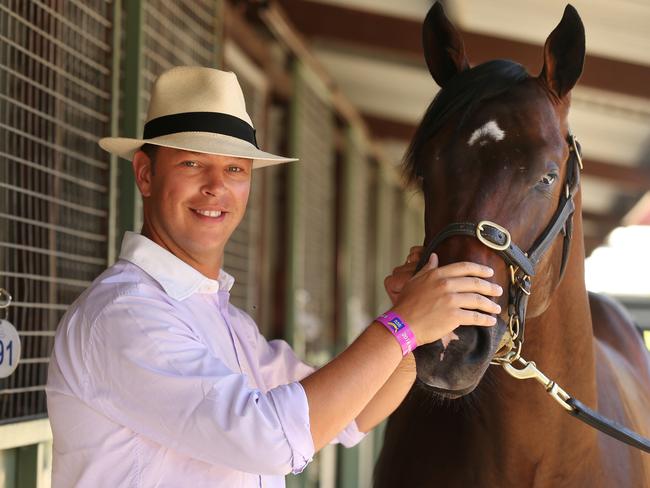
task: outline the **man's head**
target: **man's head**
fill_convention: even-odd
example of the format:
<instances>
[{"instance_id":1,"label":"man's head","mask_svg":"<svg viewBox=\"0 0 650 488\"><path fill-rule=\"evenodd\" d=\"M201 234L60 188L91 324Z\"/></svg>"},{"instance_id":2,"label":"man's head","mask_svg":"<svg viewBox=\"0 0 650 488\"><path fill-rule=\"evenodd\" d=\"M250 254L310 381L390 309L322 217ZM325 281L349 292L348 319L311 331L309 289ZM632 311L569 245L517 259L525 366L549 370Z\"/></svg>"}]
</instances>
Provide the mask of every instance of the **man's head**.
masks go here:
<instances>
[{"instance_id":1,"label":"man's head","mask_svg":"<svg viewBox=\"0 0 650 488\"><path fill-rule=\"evenodd\" d=\"M244 215L251 185L253 160L249 159L186 151L162 146L157 148L146 147L135 154L132 163L137 184L143 198L143 233L207 275L212 275L218 271L226 243Z\"/></svg>"},{"instance_id":2,"label":"man's head","mask_svg":"<svg viewBox=\"0 0 650 488\"><path fill-rule=\"evenodd\" d=\"M298 160L261 151L257 145L255 130L246 109L242 91L234 73L203 67L175 67L161 74L151 87L151 96L143 138L106 137L99 141L100 146L111 153L132 161L137 183L143 197L144 207L143 233L207 275L218 272L226 242L243 217L250 189L253 168Z\"/></svg>"},{"instance_id":3,"label":"man's head","mask_svg":"<svg viewBox=\"0 0 650 488\"><path fill-rule=\"evenodd\" d=\"M234 73L211 68L184 66L170 69L159 76L151 87L151 96L142 138L106 137L99 141L100 146L109 152L130 160L143 145L154 145L212 154L226 155L253 160L254 168L297 160L261 151L257 144L255 130L246 109L242 90Z\"/></svg>"}]
</instances>

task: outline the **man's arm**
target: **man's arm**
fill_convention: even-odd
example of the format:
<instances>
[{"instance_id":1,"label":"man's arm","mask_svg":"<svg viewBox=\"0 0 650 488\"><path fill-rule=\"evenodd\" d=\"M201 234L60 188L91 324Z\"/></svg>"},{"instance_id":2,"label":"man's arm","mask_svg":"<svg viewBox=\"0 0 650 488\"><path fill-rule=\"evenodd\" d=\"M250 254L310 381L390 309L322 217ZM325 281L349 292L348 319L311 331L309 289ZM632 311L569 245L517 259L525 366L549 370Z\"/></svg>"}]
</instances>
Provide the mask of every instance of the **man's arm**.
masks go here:
<instances>
[{"instance_id":1,"label":"man's arm","mask_svg":"<svg viewBox=\"0 0 650 488\"><path fill-rule=\"evenodd\" d=\"M414 382L416 377L416 368L414 355L410 353L402 359L397 368L368 404L356 418L357 427L362 432L367 433L389 416L401 403L408 393Z\"/></svg>"},{"instance_id":2,"label":"man's arm","mask_svg":"<svg viewBox=\"0 0 650 488\"><path fill-rule=\"evenodd\" d=\"M308 400L310 427L314 446L316 451L322 448L362 412L388 380L402 360L401 348L389 331L377 322L373 322L351 345L332 361L301 381ZM490 268L472 263L457 263L437 268L437 260L433 254L433 259L415 276L404 287L393 310L411 326L418 344L430 343L449 333L461 324L482 326L495 325L496 319L487 314L500 313L500 307L483 295L498 296L502 293L500 287L482 279L492 276L493 272ZM375 412L385 411L386 401L380 401L377 405L384 405ZM394 386L392 381L386 393Z\"/></svg>"},{"instance_id":3,"label":"man's arm","mask_svg":"<svg viewBox=\"0 0 650 488\"><path fill-rule=\"evenodd\" d=\"M356 419L358 429L362 432L367 433L391 414L401 403L414 383L416 376L415 356L411 353L405 356L395 371L359 415ZM391 274L384 279L384 286L392 304L396 304L398 297L405 284L414 274L423 250L422 246L415 246L411 248L404 264L395 268Z\"/></svg>"}]
</instances>

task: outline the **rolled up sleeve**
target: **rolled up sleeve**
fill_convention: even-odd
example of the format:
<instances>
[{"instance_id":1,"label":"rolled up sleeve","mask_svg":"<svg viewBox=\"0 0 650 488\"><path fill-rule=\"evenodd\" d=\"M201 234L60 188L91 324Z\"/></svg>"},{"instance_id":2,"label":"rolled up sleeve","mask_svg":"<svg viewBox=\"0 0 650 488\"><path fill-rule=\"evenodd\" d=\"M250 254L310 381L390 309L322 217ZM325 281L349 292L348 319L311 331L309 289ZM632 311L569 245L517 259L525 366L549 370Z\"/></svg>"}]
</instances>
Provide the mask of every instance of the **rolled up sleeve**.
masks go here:
<instances>
[{"instance_id":1,"label":"rolled up sleeve","mask_svg":"<svg viewBox=\"0 0 650 488\"><path fill-rule=\"evenodd\" d=\"M346 426L346 427L331 443L340 443L347 448L353 447L359 443L367 434L360 431L355 420Z\"/></svg>"},{"instance_id":2,"label":"rolled up sleeve","mask_svg":"<svg viewBox=\"0 0 650 488\"><path fill-rule=\"evenodd\" d=\"M316 369L298 358L295 353L285 341L281 340L268 341L259 332L250 318L249 320L255 328L257 336L257 347L260 352L260 370L267 384L272 385L299 381L315 371ZM355 420L352 420L340 434L332 440L330 444L340 443L346 447L353 447L367 435L359 430ZM309 413L305 394L303 394L305 398L306 414L308 419Z\"/></svg>"},{"instance_id":3,"label":"rolled up sleeve","mask_svg":"<svg viewBox=\"0 0 650 488\"><path fill-rule=\"evenodd\" d=\"M309 409L306 395L302 386L298 381L287 385L276 387L268 392L275 405L288 442L292 450L291 472L297 474L303 471L314 455L314 445L310 430L309 415ZM293 406L291 410L283 410L280 406L289 404Z\"/></svg>"},{"instance_id":4,"label":"rolled up sleeve","mask_svg":"<svg viewBox=\"0 0 650 488\"><path fill-rule=\"evenodd\" d=\"M301 385L294 382L276 387L266 393L249 387L245 376L230 370L199 341L170 304L157 300L140 297L122 296L117 299L94 320L85 359L88 369L84 395L86 402L117 423L143 435L160 444L204 462L226 465L238 470L259 474L280 475L301 471L313 457L314 449L309 426L309 414L306 395ZM138 311L146 309L146 315Z\"/></svg>"}]
</instances>

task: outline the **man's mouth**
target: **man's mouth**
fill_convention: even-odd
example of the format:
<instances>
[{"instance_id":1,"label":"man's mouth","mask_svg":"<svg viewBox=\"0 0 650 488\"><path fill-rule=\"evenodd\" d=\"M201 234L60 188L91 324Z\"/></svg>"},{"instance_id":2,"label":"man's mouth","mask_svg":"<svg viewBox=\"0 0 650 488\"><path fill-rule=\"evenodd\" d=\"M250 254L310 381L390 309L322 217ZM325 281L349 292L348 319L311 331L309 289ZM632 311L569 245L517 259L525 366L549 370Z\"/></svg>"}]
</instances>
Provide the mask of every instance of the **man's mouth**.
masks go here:
<instances>
[{"instance_id":1,"label":"man's mouth","mask_svg":"<svg viewBox=\"0 0 650 488\"><path fill-rule=\"evenodd\" d=\"M195 213L201 216L215 219L220 217L225 213L224 211L216 210L212 210L196 209L192 208L191 210Z\"/></svg>"}]
</instances>

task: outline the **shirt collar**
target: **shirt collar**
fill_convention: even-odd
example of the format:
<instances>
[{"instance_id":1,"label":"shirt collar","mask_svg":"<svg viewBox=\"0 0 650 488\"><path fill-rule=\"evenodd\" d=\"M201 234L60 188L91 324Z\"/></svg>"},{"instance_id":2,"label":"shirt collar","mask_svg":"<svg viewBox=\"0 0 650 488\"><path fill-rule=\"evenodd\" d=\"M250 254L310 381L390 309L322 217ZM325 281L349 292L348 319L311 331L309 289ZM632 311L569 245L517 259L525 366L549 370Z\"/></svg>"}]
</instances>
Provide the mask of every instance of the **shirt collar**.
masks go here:
<instances>
[{"instance_id":1,"label":"shirt collar","mask_svg":"<svg viewBox=\"0 0 650 488\"><path fill-rule=\"evenodd\" d=\"M183 300L195 293L216 293L220 291L230 291L234 283L233 277L220 268L218 280L210 279L165 249L146 237L138 233L127 231L123 239L119 258L131 262L140 268L157 281L168 295L177 300Z\"/></svg>"}]
</instances>

